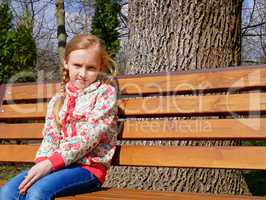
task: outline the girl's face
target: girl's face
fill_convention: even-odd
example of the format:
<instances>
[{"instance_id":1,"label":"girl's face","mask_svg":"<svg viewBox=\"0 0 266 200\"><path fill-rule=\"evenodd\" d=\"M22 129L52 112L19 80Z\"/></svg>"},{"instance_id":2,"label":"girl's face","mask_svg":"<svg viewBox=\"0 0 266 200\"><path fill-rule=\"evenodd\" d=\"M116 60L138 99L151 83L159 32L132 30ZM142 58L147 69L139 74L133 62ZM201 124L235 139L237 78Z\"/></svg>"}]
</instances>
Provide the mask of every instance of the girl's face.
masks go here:
<instances>
[{"instance_id":1,"label":"girl's face","mask_svg":"<svg viewBox=\"0 0 266 200\"><path fill-rule=\"evenodd\" d=\"M64 63L64 67L69 70L69 74L70 80L74 86L78 89L84 89L96 80L98 74L101 69L102 65L101 59L98 49L97 51L97 47L94 47L89 49L85 49L75 50L70 53L67 62L65 59Z\"/></svg>"}]
</instances>

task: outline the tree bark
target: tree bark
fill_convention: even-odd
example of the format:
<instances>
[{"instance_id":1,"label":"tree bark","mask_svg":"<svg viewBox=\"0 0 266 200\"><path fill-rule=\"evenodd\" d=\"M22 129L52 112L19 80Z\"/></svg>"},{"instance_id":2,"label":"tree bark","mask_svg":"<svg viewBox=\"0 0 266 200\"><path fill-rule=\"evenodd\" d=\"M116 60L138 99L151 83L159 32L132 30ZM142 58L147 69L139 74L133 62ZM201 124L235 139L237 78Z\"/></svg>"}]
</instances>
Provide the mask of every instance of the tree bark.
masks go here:
<instances>
[{"instance_id":1,"label":"tree bark","mask_svg":"<svg viewBox=\"0 0 266 200\"><path fill-rule=\"evenodd\" d=\"M129 52L126 73L129 74L139 74L165 71L190 70L208 68L214 68L239 65L241 58L240 52L241 42L241 14L242 0L204 0L200 1L194 0L131 0L129 3L129 28L130 32L127 52ZM243 194L248 194L249 191L240 170L207 169L173 168L117 167L113 167L109 170L109 174L105 186L136 188L148 190L201 192L212 193ZM239 145L238 141L147 141L144 145L200 145L204 146L221 145ZM138 141L134 144L144 144ZM128 144L134 142L124 142Z\"/></svg>"},{"instance_id":2,"label":"tree bark","mask_svg":"<svg viewBox=\"0 0 266 200\"><path fill-rule=\"evenodd\" d=\"M59 60L61 64L63 63L63 59L66 43L66 39L67 37L65 29L65 15L64 4L64 0L56 0L56 17L57 29L58 47Z\"/></svg>"}]
</instances>

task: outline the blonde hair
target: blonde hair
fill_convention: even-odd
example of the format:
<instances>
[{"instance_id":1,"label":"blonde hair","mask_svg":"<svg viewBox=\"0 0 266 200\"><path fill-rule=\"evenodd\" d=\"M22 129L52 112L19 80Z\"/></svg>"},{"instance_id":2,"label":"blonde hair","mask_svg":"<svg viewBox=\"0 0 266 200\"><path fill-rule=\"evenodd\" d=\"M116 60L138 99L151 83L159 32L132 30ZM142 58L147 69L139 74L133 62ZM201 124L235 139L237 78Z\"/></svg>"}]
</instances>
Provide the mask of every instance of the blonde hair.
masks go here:
<instances>
[{"instance_id":1,"label":"blonde hair","mask_svg":"<svg viewBox=\"0 0 266 200\"><path fill-rule=\"evenodd\" d=\"M91 34L80 34L82 35L77 35L75 36L67 43L64 54L64 61L68 61L71 52L76 50L92 48L96 46L99 51L100 57L102 61L102 65L101 72L102 72L115 76L117 75L117 65L116 63L107 52L107 51L102 40L96 36ZM61 74L60 93L60 98L58 98L54 104L53 111L53 113L57 127L60 131L62 123L59 119L59 112L63 105L65 97L65 86L66 84L69 80L69 74L68 70L64 68L63 63L60 63ZM106 79L106 77L105 77L100 74L99 74L97 78L99 80L108 84L110 80Z\"/></svg>"}]
</instances>

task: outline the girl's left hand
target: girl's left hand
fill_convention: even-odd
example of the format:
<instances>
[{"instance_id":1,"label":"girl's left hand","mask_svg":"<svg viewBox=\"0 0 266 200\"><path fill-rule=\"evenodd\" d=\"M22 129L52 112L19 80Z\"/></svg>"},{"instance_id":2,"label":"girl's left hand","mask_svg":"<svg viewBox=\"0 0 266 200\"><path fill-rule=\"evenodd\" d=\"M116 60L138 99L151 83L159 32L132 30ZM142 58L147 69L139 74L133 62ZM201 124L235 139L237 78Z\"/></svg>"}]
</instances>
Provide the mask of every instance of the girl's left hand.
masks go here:
<instances>
[{"instance_id":1,"label":"girl's left hand","mask_svg":"<svg viewBox=\"0 0 266 200\"><path fill-rule=\"evenodd\" d=\"M29 170L27 175L23 181L19 186L18 189L19 189L21 194L25 194L27 190L31 185L42 177L46 175L51 171L52 167L52 163L47 159L47 160L42 161L36 164Z\"/></svg>"}]
</instances>

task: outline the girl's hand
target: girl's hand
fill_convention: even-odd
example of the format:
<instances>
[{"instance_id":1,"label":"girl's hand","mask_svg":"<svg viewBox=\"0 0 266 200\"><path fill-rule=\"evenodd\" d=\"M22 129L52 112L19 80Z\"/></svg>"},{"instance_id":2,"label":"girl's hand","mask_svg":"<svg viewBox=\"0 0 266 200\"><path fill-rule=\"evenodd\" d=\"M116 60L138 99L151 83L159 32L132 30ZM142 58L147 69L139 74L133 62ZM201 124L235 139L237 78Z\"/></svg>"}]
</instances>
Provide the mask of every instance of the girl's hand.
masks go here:
<instances>
[{"instance_id":1,"label":"girl's hand","mask_svg":"<svg viewBox=\"0 0 266 200\"><path fill-rule=\"evenodd\" d=\"M21 194L25 194L27 190L31 185L42 177L46 175L51 171L52 167L52 163L47 159L47 160L42 161L36 164L29 170L27 175L23 181L19 186L18 189L19 189Z\"/></svg>"}]
</instances>

